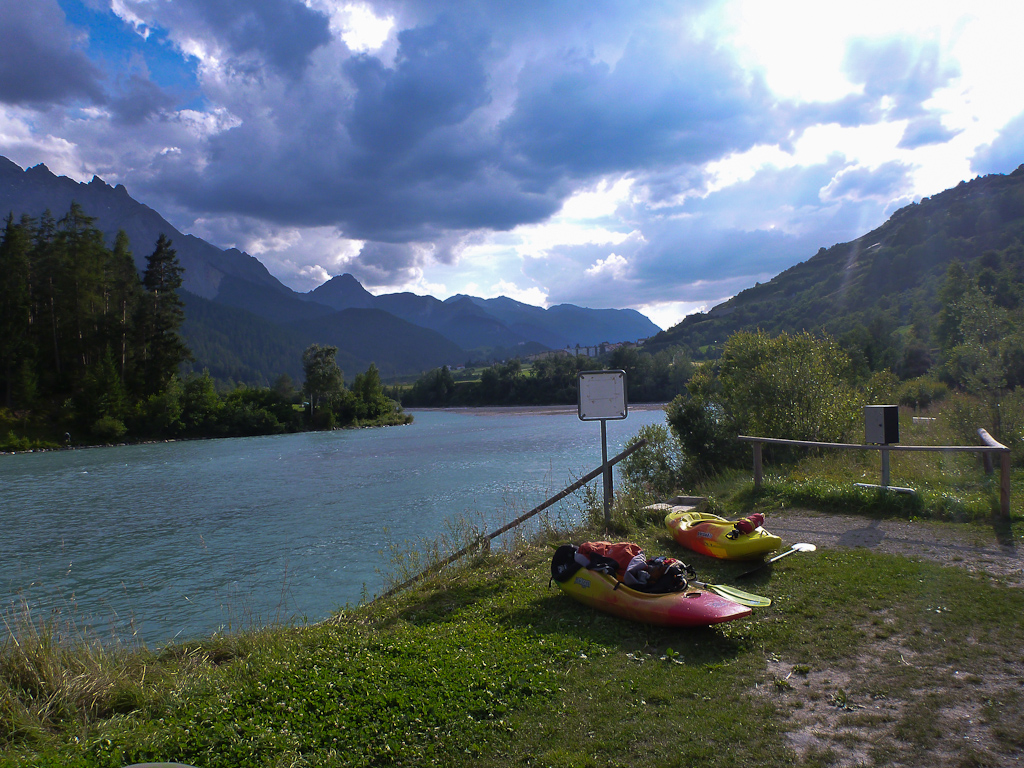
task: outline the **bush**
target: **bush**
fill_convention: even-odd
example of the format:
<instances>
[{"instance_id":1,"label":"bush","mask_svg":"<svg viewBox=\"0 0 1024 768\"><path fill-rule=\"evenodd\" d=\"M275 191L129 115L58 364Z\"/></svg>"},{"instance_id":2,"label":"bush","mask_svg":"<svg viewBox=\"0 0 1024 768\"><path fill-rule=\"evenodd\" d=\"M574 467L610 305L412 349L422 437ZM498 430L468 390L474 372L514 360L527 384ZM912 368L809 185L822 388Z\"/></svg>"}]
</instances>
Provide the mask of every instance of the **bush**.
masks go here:
<instances>
[{"instance_id":1,"label":"bush","mask_svg":"<svg viewBox=\"0 0 1024 768\"><path fill-rule=\"evenodd\" d=\"M829 337L820 339L806 333L791 336L784 333L772 338L765 333L738 332L729 338L723 351L720 372L723 404L748 434L767 437L833 442L844 440L861 420L863 395L855 390L849 380L852 372L849 356Z\"/></svg>"},{"instance_id":2,"label":"bush","mask_svg":"<svg viewBox=\"0 0 1024 768\"><path fill-rule=\"evenodd\" d=\"M99 419L92 425L91 430L93 436L100 440L110 442L120 440L127 433L127 429L122 421L112 416L104 416Z\"/></svg>"},{"instance_id":3,"label":"bush","mask_svg":"<svg viewBox=\"0 0 1024 768\"><path fill-rule=\"evenodd\" d=\"M739 433L736 421L717 403L679 395L667 407L667 421L680 447L680 480L691 482L707 477L726 467L735 466L744 460L745 452L741 443L736 438Z\"/></svg>"},{"instance_id":4,"label":"bush","mask_svg":"<svg viewBox=\"0 0 1024 768\"><path fill-rule=\"evenodd\" d=\"M665 426L653 424L642 427L631 442L643 439L647 441L646 445L623 460L620 466L623 479L627 485L637 489L654 498L665 498L673 495L680 485L681 450L677 439Z\"/></svg>"},{"instance_id":5,"label":"bush","mask_svg":"<svg viewBox=\"0 0 1024 768\"><path fill-rule=\"evenodd\" d=\"M898 392L898 404L918 410L927 408L931 405L945 400L950 393L947 385L935 379L922 376L903 382L900 386Z\"/></svg>"}]
</instances>

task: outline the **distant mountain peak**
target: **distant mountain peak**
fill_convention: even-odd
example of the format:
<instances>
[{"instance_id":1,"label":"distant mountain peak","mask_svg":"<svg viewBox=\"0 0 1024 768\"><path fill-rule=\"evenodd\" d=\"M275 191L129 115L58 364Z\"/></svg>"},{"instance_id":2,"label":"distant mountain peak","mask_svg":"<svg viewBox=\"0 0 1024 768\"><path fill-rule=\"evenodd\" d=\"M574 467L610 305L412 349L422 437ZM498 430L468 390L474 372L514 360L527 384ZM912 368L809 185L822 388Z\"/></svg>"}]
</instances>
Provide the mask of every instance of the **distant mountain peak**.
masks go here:
<instances>
[{"instance_id":1,"label":"distant mountain peak","mask_svg":"<svg viewBox=\"0 0 1024 768\"><path fill-rule=\"evenodd\" d=\"M332 278L307 294L307 298L318 303L323 304L337 310L356 308L362 309L374 307L374 296L366 290L358 280L348 272Z\"/></svg>"}]
</instances>

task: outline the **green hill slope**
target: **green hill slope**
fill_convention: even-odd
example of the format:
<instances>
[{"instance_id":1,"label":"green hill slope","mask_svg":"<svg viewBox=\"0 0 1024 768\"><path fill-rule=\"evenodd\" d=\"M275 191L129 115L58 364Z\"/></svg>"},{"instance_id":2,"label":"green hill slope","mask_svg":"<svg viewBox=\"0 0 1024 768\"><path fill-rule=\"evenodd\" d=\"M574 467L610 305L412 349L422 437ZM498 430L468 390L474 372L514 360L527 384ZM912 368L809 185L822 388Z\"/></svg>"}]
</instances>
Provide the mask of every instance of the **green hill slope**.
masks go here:
<instances>
[{"instance_id":1,"label":"green hill slope","mask_svg":"<svg viewBox=\"0 0 1024 768\"><path fill-rule=\"evenodd\" d=\"M770 281L746 290L706 313L691 315L672 328L651 338L644 348L654 352L672 346L684 346L697 358L716 357L724 341L735 331L760 329L775 335L780 332L823 331L870 350L871 341L890 341L893 334L913 337L928 347L940 307L938 291L950 262L958 260L976 271L988 269L992 281L1019 285L1024 277L1024 165L1008 175L996 174L978 178L896 211L885 224L851 242L820 249L815 256L781 273Z\"/></svg>"}]
</instances>

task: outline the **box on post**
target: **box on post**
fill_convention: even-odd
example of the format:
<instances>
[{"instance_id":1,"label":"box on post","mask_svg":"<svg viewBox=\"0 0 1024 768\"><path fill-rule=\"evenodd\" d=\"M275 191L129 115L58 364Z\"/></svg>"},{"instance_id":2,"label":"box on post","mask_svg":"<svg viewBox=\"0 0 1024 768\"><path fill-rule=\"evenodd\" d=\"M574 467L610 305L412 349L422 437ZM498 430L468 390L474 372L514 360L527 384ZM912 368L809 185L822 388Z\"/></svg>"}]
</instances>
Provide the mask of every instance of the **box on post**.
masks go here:
<instances>
[{"instance_id":1,"label":"box on post","mask_svg":"<svg viewBox=\"0 0 1024 768\"><path fill-rule=\"evenodd\" d=\"M864 407L865 421L865 443L886 445L899 443L899 428L898 405L871 405Z\"/></svg>"}]
</instances>

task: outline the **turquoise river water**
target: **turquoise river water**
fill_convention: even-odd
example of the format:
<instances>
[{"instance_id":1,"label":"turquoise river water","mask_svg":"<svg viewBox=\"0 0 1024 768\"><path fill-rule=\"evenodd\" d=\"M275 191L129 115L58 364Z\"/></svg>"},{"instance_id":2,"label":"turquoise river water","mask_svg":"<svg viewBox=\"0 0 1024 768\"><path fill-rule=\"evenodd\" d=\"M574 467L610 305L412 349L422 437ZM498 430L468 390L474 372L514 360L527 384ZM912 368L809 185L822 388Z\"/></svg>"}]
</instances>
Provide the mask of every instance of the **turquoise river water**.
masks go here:
<instances>
[{"instance_id":1,"label":"turquoise river water","mask_svg":"<svg viewBox=\"0 0 1024 768\"><path fill-rule=\"evenodd\" d=\"M574 409L417 411L412 426L220 440L190 441L0 456L0 608L9 616L29 610L36 619L53 615L61 622L90 627L101 636L135 637L151 645L274 621L315 621L383 590L391 546L443 533L447 520L461 516L490 531L547 499L601 463L600 423L579 421ZM633 407L625 420L607 422L609 457L620 451L644 424L664 423L664 412ZM572 516L574 505L553 506L551 515Z\"/></svg>"}]
</instances>

